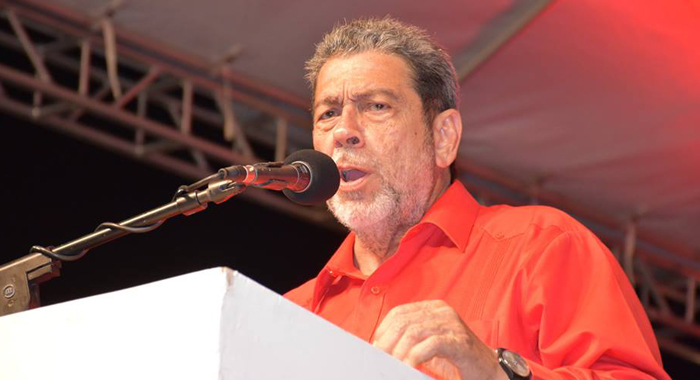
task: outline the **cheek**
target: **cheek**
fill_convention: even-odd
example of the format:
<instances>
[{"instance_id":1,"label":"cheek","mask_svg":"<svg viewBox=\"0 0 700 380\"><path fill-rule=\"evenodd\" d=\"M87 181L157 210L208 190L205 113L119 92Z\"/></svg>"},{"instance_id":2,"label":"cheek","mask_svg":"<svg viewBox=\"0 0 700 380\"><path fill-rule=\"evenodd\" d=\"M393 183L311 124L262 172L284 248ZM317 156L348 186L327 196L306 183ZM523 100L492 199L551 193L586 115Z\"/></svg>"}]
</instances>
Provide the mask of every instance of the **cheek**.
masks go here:
<instances>
[{"instance_id":1,"label":"cheek","mask_svg":"<svg viewBox=\"0 0 700 380\"><path fill-rule=\"evenodd\" d=\"M313 131L313 146L315 150L322 152L326 154L330 155L330 148L331 148L328 144L327 139L328 133L319 132Z\"/></svg>"},{"instance_id":2,"label":"cheek","mask_svg":"<svg viewBox=\"0 0 700 380\"><path fill-rule=\"evenodd\" d=\"M377 151L381 151L385 156L392 157L397 157L403 154L408 148L413 140L413 136L400 128L387 128L385 132L372 136L372 143Z\"/></svg>"},{"instance_id":3,"label":"cheek","mask_svg":"<svg viewBox=\"0 0 700 380\"><path fill-rule=\"evenodd\" d=\"M388 174L400 171L405 164L407 160L406 156L410 154L404 146L401 138L393 138L398 135L391 135L391 137L387 136L384 138L373 141L373 151L377 161L380 163L382 172Z\"/></svg>"}]
</instances>

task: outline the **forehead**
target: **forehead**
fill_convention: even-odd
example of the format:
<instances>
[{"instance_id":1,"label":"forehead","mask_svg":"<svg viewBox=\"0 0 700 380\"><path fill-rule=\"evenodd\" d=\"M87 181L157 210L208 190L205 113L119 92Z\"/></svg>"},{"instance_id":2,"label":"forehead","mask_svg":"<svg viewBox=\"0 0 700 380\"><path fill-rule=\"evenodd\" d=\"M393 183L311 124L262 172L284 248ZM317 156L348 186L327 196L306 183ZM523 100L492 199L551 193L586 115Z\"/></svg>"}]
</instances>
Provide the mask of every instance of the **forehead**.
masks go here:
<instances>
[{"instance_id":1,"label":"forehead","mask_svg":"<svg viewBox=\"0 0 700 380\"><path fill-rule=\"evenodd\" d=\"M328 60L322 67L317 78L316 87L314 97L316 103L320 102L329 97L342 97L346 95L351 96L358 94L374 92L378 90L389 90L399 95L414 92L411 71L407 63L401 58L395 55L376 52L365 52L353 55L334 57Z\"/></svg>"}]
</instances>

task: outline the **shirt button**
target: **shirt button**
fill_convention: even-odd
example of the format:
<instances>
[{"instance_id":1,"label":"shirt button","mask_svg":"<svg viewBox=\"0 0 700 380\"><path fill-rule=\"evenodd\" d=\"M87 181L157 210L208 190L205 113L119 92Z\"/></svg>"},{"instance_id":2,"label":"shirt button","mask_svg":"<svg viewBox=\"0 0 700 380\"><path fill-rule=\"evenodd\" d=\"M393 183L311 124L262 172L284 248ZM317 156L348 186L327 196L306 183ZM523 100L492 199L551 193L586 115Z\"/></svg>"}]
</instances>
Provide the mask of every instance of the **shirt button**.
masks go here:
<instances>
[{"instance_id":1,"label":"shirt button","mask_svg":"<svg viewBox=\"0 0 700 380\"><path fill-rule=\"evenodd\" d=\"M371 293L372 293L376 295L380 293L381 293L381 288L378 286L374 286L370 289Z\"/></svg>"}]
</instances>

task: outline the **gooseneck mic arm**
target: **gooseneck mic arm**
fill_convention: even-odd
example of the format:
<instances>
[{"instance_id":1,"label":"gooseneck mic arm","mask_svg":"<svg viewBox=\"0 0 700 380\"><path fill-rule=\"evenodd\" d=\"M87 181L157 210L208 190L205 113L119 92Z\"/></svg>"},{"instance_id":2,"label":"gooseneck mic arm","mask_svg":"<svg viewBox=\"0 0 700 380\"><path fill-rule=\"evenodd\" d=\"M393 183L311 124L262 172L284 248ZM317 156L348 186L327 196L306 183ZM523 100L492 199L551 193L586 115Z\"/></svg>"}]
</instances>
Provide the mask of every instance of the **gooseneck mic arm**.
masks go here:
<instances>
[{"instance_id":1,"label":"gooseneck mic arm","mask_svg":"<svg viewBox=\"0 0 700 380\"><path fill-rule=\"evenodd\" d=\"M194 190L187 192L179 190L171 202L118 223L103 223L98 226L95 232L53 248L46 248L35 246L31 248L30 253L40 253L51 258L63 261L74 261L84 256L88 250L131 233L143 233L151 231L162 225L165 220L180 214L190 215L205 209L210 202L221 203L242 192L246 187L228 180L210 182L204 190Z\"/></svg>"},{"instance_id":2,"label":"gooseneck mic arm","mask_svg":"<svg viewBox=\"0 0 700 380\"><path fill-rule=\"evenodd\" d=\"M229 180L208 182L206 189L186 192L179 190L171 202L167 204L118 223L103 223L92 233L56 247L33 246L30 250L30 254L0 266L0 287L2 291L0 306L0 316L34 308L39 306L39 284L59 275L62 261L75 261L84 256L90 249L131 233L142 233L154 230L166 220L180 214L191 215L206 208L209 202L221 203L244 190L245 186Z\"/></svg>"},{"instance_id":3,"label":"gooseneck mic arm","mask_svg":"<svg viewBox=\"0 0 700 380\"><path fill-rule=\"evenodd\" d=\"M90 249L129 234L150 232L163 224L165 220L180 214L191 215L207 208L208 203L213 202L219 204L242 192L249 186L261 187L276 190L283 190L286 196L297 203L310 204L322 202L331 197L336 192L339 185L339 172L333 160L321 153L311 150L305 150L294 153L283 163L270 163L242 166L234 166L222 169L218 172L188 186L181 186L176 193L171 202L118 223L101 223L94 232L56 247L32 246L29 255L0 266L0 301L0 316L39 306L38 291L38 284L59 275L60 261L75 261L84 256Z\"/></svg>"}]
</instances>

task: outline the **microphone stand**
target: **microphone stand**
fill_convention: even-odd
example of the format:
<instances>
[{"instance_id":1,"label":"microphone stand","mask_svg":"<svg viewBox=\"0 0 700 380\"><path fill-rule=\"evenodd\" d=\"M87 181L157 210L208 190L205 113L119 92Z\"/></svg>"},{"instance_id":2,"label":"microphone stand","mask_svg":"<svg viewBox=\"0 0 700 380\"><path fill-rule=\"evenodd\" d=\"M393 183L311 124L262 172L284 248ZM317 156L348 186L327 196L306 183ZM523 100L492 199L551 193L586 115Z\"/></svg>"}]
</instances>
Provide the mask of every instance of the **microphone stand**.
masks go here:
<instances>
[{"instance_id":1,"label":"microphone stand","mask_svg":"<svg viewBox=\"0 0 700 380\"><path fill-rule=\"evenodd\" d=\"M56 247L46 247L35 246L31 248L30 254L0 266L0 288L2 292L0 306L0 316L34 308L39 306L39 284L60 275L61 261L74 261L84 256L88 250L131 233L142 233L149 232L159 227L166 220L174 216L182 214L188 216L207 208L208 203L213 202L219 204L244 191L247 186L229 179L220 179L219 174L214 174L188 186L181 186L176 193L171 202L118 223L101 223L94 232Z\"/></svg>"}]
</instances>

